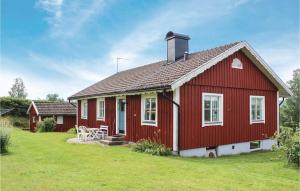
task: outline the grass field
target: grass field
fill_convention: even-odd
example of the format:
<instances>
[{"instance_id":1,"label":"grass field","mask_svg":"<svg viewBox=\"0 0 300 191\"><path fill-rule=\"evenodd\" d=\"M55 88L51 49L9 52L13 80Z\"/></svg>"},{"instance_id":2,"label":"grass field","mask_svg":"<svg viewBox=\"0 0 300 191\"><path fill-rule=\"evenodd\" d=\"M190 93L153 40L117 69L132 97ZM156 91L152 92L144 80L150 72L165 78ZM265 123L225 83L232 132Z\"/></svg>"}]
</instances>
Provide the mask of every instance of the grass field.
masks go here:
<instances>
[{"instance_id":1,"label":"grass field","mask_svg":"<svg viewBox=\"0 0 300 191\"><path fill-rule=\"evenodd\" d=\"M31 133L15 129L12 131L12 140L9 154L1 156L1 190L8 191L31 190L29 191L40 190L44 191L53 190L86 190L162 190L249 190L253 191L266 190L281 190L288 191L299 190L299 170L287 166L284 158L280 158L278 153L274 152L259 152L237 156L221 157L215 159L201 158L159 157L133 152L127 147L104 147L97 145L71 145L64 142L73 135L60 133Z\"/></svg>"}]
</instances>

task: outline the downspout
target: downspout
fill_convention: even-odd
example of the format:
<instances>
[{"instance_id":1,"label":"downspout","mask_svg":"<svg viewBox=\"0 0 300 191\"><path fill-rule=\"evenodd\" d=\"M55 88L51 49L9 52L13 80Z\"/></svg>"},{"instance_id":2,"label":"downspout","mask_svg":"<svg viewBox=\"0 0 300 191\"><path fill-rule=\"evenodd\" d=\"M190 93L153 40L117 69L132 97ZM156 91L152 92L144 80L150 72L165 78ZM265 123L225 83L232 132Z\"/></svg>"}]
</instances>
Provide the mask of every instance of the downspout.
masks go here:
<instances>
[{"instance_id":1,"label":"downspout","mask_svg":"<svg viewBox=\"0 0 300 191\"><path fill-rule=\"evenodd\" d=\"M177 153L179 157L180 155L180 105L172 99L167 96L166 93L166 89L163 89L163 95L162 93L163 97L164 97L169 101L174 104L177 108L178 109L177 116L178 132L177 137L178 145L178 149Z\"/></svg>"},{"instance_id":2,"label":"downspout","mask_svg":"<svg viewBox=\"0 0 300 191\"><path fill-rule=\"evenodd\" d=\"M70 100L69 98L68 101L68 102L75 107L77 107L77 105L73 104Z\"/></svg>"},{"instance_id":3,"label":"downspout","mask_svg":"<svg viewBox=\"0 0 300 191\"><path fill-rule=\"evenodd\" d=\"M282 105L285 99L286 98L282 97L282 101L279 103L279 107Z\"/></svg>"}]
</instances>

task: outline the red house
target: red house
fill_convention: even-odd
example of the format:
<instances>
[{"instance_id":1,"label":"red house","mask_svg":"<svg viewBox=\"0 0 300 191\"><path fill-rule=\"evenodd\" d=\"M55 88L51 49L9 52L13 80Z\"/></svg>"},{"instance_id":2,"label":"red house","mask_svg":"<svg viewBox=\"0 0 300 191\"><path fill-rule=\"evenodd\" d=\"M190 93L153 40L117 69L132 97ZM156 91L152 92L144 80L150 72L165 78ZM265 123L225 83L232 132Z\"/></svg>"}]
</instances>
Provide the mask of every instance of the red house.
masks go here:
<instances>
[{"instance_id":1,"label":"red house","mask_svg":"<svg viewBox=\"0 0 300 191\"><path fill-rule=\"evenodd\" d=\"M188 42L190 38L185 35L168 32L165 39L167 43L167 60L162 61L119 72L69 97L70 100L78 100L78 119L77 124L89 127L109 126L109 135L122 134L127 141L135 142L143 138L153 138L157 135L162 143L169 147L182 156L202 156L207 155L208 151L219 155L234 154L261 149L270 149L276 142L270 138L279 130L279 97L286 97L291 94L290 90L250 45L246 42L237 42L211 49L188 54Z\"/></svg>"},{"instance_id":2,"label":"red house","mask_svg":"<svg viewBox=\"0 0 300 191\"><path fill-rule=\"evenodd\" d=\"M64 132L75 126L76 122L76 112L77 106L67 102L42 102L38 101L36 102L32 101L27 111L27 113L29 116L29 121L30 131L35 132L37 123L38 122L42 120L46 117L53 117L56 119L56 123L57 123L55 128L54 131L60 132Z\"/></svg>"}]
</instances>

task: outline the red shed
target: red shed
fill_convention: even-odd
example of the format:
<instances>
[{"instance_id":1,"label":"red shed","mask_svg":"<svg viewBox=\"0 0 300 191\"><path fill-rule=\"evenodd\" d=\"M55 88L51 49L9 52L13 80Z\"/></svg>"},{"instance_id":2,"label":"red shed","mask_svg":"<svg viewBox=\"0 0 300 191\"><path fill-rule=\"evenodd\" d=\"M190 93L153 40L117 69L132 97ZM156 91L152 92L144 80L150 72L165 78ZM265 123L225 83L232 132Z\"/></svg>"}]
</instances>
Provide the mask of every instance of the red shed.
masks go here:
<instances>
[{"instance_id":1,"label":"red shed","mask_svg":"<svg viewBox=\"0 0 300 191\"><path fill-rule=\"evenodd\" d=\"M33 100L29 107L27 113L29 116L29 121L30 131L35 132L36 128L37 122L42 120L46 117L54 117L57 123L55 128L54 131L60 132L64 132L75 126L76 122L76 113L77 105L75 104L70 103L66 102L46 102L36 101L35 103Z\"/></svg>"},{"instance_id":2,"label":"red shed","mask_svg":"<svg viewBox=\"0 0 300 191\"><path fill-rule=\"evenodd\" d=\"M122 134L127 141L135 142L143 138L152 138L158 139L164 144L183 156L204 156L211 152L219 155L234 154L261 149L269 150L277 142L270 138L279 130L279 108L278 103L279 97L287 97L291 94L290 90L249 44L245 41L237 42L214 48L189 54L188 42L190 38L186 35L168 32L165 39L167 43L167 60L157 62L117 73L73 95L69 99L78 101L78 125L84 125L88 127L98 127L103 124L109 126L109 135Z\"/></svg>"}]
</instances>

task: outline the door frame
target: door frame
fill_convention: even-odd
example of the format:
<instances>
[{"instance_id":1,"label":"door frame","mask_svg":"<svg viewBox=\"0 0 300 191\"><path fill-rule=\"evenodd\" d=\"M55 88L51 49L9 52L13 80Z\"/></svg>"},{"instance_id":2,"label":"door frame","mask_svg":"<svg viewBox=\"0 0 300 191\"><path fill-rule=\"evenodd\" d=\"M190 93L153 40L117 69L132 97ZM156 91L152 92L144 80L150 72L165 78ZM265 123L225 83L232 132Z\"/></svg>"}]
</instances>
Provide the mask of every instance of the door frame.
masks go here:
<instances>
[{"instance_id":1,"label":"door frame","mask_svg":"<svg viewBox=\"0 0 300 191\"><path fill-rule=\"evenodd\" d=\"M126 96L119 96L121 97L116 97L116 134L120 134L119 131L119 127L118 129L119 123L119 117L118 113L119 111L118 107L119 109L118 104L120 99L124 99L125 100L124 115L124 133L121 134L126 135Z\"/></svg>"}]
</instances>

